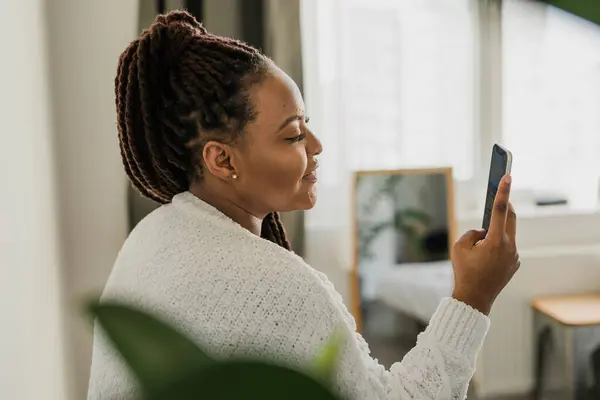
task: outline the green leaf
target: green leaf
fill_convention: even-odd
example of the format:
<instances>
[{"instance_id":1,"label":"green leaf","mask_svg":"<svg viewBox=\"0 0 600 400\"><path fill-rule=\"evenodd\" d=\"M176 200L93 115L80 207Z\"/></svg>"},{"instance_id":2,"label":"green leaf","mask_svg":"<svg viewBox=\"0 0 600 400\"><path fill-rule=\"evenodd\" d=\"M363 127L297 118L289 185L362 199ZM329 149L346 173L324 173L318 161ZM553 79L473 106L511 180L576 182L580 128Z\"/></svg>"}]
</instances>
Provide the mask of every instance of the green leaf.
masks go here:
<instances>
[{"instance_id":1,"label":"green leaf","mask_svg":"<svg viewBox=\"0 0 600 400\"><path fill-rule=\"evenodd\" d=\"M338 364L341 351L341 347L343 342L340 332L336 332L319 352L314 361L314 365L313 370L317 377L325 382L330 383L332 382Z\"/></svg>"},{"instance_id":2,"label":"green leaf","mask_svg":"<svg viewBox=\"0 0 600 400\"><path fill-rule=\"evenodd\" d=\"M290 400L342 400L321 382L312 377L286 367L263 362L230 360L215 364L195 374L190 374L160 391L151 393L147 400L200 400L204 399L217 400L279 400L283 399Z\"/></svg>"},{"instance_id":3,"label":"green leaf","mask_svg":"<svg viewBox=\"0 0 600 400\"><path fill-rule=\"evenodd\" d=\"M384 222L373 224L371 223L359 222L358 235L359 233L359 256L364 259L371 257L372 253L370 250L370 246L373 240L375 240L380 233L384 230L394 226L392 221L384 221Z\"/></svg>"},{"instance_id":4,"label":"green leaf","mask_svg":"<svg viewBox=\"0 0 600 400\"><path fill-rule=\"evenodd\" d=\"M600 24L600 3L596 0L541 0L543 2L561 9L594 23Z\"/></svg>"},{"instance_id":5,"label":"green leaf","mask_svg":"<svg viewBox=\"0 0 600 400\"><path fill-rule=\"evenodd\" d=\"M425 224L428 224L430 220L430 215L425 212L417 209L409 208L407 209L401 210L398 212L402 215L403 219L410 219L415 220L421 222Z\"/></svg>"},{"instance_id":6,"label":"green leaf","mask_svg":"<svg viewBox=\"0 0 600 400\"><path fill-rule=\"evenodd\" d=\"M95 303L89 306L89 311L95 318L129 366L132 371L137 377L145 392L151 392L188 374L192 371L200 371L208 366L216 364L214 360L208 356L192 341L160 320L139 310L115 302L105 302L100 304Z\"/></svg>"}]
</instances>

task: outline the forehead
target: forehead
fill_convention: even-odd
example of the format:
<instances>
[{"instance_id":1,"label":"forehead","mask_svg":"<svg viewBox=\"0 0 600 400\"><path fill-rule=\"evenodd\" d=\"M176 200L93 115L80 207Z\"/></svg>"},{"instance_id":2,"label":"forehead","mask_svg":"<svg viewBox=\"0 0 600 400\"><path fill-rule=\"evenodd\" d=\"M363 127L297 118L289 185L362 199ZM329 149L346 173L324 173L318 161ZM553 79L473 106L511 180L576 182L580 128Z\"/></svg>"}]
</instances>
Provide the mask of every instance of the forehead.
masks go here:
<instances>
[{"instance_id":1,"label":"forehead","mask_svg":"<svg viewBox=\"0 0 600 400\"><path fill-rule=\"evenodd\" d=\"M265 128L272 127L274 132L286 118L296 114L304 114L304 103L300 92L296 84L290 77L277 67L273 67L265 79L259 84L253 86L250 90L250 96L258 113L255 124Z\"/></svg>"}]
</instances>

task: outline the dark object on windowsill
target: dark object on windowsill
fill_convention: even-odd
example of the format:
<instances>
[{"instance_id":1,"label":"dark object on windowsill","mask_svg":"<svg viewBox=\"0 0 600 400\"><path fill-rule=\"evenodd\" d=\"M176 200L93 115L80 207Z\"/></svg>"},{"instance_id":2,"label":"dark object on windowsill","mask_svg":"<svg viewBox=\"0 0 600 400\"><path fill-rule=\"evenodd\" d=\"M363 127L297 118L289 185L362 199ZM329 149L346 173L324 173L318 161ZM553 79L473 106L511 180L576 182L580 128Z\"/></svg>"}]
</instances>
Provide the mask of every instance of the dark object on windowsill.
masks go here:
<instances>
[{"instance_id":1,"label":"dark object on windowsill","mask_svg":"<svg viewBox=\"0 0 600 400\"><path fill-rule=\"evenodd\" d=\"M563 205L567 205L568 203L567 199L558 197L540 197L535 200L537 206L550 206Z\"/></svg>"}]
</instances>

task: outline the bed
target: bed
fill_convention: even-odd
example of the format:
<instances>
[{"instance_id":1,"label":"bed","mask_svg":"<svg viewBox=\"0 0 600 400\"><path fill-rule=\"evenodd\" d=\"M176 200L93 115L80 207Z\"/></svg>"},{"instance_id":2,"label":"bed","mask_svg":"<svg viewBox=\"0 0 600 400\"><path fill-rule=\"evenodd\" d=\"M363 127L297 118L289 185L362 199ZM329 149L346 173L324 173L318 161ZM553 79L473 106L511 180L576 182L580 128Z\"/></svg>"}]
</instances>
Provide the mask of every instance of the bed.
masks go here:
<instances>
[{"instance_id":1,"label":"bed","mask_svg":"<svg viewBox=\"0 0 600 400\"><path fill-rule=\"evenodd\" d=\"M377 300L400 312L416 319L424 324L428 323L442 298L451 296L453 287L453 271L451 261L445 260L435 262L408 264L401 264L388 269L381 273L378 278L376 293Z\"/></svg>"}]
</instances>

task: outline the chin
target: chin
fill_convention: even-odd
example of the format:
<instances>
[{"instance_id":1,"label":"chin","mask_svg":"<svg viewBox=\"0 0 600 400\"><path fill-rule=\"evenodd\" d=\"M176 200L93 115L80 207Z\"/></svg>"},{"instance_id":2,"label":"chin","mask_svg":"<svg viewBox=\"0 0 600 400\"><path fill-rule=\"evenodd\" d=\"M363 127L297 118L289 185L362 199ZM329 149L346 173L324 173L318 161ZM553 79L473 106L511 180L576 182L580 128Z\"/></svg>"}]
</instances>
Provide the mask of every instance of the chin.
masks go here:
<instances>
[{"instance_id":1,"label":"chin","mask_svg":"<svg viewBox=\"0 0 600 400\"><path fill-rule=\"evenodd\" d=\"M314 207L316 203L316 198L308 201L300 207L298 207L298 210L301 210L306 211L311 209L314 208Z\"/></svg>"},{"instance_id":2,"label":"chin","mask_svg":"<svg viewBox=\"0 0 600 400\"><path fill-rule=\"evenodd\" d=\"M308 210L312 209L315 205L317 200L317 196L316 189L314 189L307 193L304 197L303 202L303 206L298 209L304 210Z\"/></svg>"},{"instance_id":3,"label":"chin","mask_svg":"<svg viewBox=\"0 0 600 400\"><path fill-rule=\"evenodd\" d=\"M284 212L299 211L304 211L312 209L316 205L317 195L316 190L313 188L310 192L306 193L298 194L294 200L289 207L280 211Z\"/></svg>"},{"instance_id":4,"label":"chin","mask_svg":"<svg viewBox=\"0 0 600 400\"><path fill-rule=\"evenodd\" d=\"M308 210L312 209L315 205L317 200L317 188L315 184L311 185L308 191L304 193L302 193L303 201L303 205L302 210Z\"/></svg>"}]
</instances>

